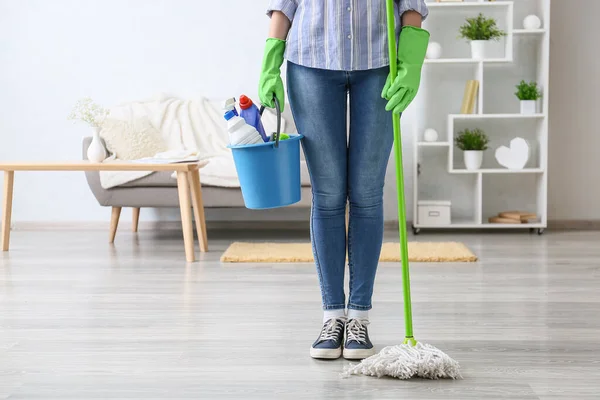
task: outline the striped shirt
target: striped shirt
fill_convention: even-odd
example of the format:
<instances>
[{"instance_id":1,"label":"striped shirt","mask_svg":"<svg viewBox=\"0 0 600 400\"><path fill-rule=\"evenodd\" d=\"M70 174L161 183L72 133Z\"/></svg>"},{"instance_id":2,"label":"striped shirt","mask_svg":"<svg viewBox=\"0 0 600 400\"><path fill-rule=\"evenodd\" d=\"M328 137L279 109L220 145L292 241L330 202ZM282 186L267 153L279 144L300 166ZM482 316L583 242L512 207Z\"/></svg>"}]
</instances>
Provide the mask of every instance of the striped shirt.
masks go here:
<instances>
[{"instance_id":1,"label":"striped shirt","mask_svg":"<svg viewBox=\"0 0 600 400\"><path fill-rule=\"evenodd\" d=\"M349 71L373 69L389 65L387 31L386 0L271 0L266 15L271 15L273 11L282 11L292 23L287 40L286 59L296 64L314 68ZM411 10L419 12L425 18L429 15L425 0L395 0L397 20L397 34L401 28L401 17L404 12Z\"/></svg>"}]
</instances>

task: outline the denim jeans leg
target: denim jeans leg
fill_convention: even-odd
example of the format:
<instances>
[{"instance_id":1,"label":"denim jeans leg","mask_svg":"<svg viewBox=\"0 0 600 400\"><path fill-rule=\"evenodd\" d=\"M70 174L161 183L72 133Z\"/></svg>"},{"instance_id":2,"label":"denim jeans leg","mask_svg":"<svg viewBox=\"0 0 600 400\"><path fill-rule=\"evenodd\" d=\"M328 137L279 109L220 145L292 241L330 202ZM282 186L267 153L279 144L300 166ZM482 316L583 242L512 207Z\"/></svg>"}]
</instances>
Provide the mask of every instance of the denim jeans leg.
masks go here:
<instances>
[{"instance_id":1,"label":"denim jeans leg","mask_svg":"<svg viewBox=\"0 0 600 400\"><path fill-rule=\"evenodd\" d=\"M310 175L313 194L311 214L311 240L321 288L323 309L345 309L344 277L346 254L345 209L347 202L347 74L342 71L333 71L304 67L289 62L287 70L288 94L290 104L299 133L304 134L303 147Z\"/></svg>"},{"instance_id":2,"label":"denim jeans leg","mask_svg":"<svg viewBox=\"0 0 600 400\"><path fill-rule=\"evenodd\" d=\"M348 309L367 310L372 309L372 295L383 239L384 224L383 193L386 171L393 143L393 130L391 120L391 113L385 111L386 102L380 95L390 68L382 68L373 70L352 72L350 80L350 126L348 176L348 187L350 207L348 245L350 276L350 292Z\"/></svg>"}]
</instances>

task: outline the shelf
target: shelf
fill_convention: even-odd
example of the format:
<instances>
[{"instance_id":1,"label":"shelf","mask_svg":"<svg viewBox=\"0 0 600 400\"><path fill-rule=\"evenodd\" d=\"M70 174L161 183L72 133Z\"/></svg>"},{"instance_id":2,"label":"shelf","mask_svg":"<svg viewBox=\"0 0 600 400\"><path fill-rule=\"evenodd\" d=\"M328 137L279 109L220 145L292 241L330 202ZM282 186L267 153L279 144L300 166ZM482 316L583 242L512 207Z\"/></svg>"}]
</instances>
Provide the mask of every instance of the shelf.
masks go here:
<instances>
[{"instance_id":1,"label":"shelf","mask_svg":"<svg viewBox=\"0 0 600 400\"><path fill-rule=\"evenodd\" d=\"M429 21L433 41L439 42L444 50L443 58L426 60L426 79L430 80L423 90L424 104L435 104L416 122L413 162L413 221L418 222L419 201L427 199L444 199L452 202L452 223L447 225L414 224L416 229L445 231L460 230L507 232L524 232L545 229L547 217L548 147L548 126L549 112L546 101L539 102L536 114L524 115L519 112L519 101L514 95L514 85L520 80L535 80L546 91L549 87L549 41L551 27L548 23L551 0L492 1L484 0L444 1L426 0L433 22ZM456 158L462 156L453 141L460 130L476 127L484 128L493 139L494 147L520 136L531 142L531 159L523 170L511 170L498 165L491 150L479 170L470 171ZM467 18L482 13L497 20L499 27L507 33L505 39L490 45L486 59L472 59L468 42L457 38L457 29ZM533 211L540 217L528 224L490 224L487 217L505 209L520 209ZM458 114L457 103L462 98L465 82L471 78L480 82L475 114ZM545 23L538 29L525 29L521 22L526 15L537 14ZM439 142L427 142L418 133L434 127L440 132Z\"/></svg>"},{"instance_id":2,"label":"shelf","mask_svg":"<svg viewBox=\"0 0 600 400\"><path fill-rule=\"evenodd\" d=\"M513 32L514 35L539 35L544 34L548 31L545 29L514 29Z\"/></svg>"},{"instance_id":3,"label":"shelf","mask_svg":"<svg viewBox=\"0 0 600 400\"><path fill-rule=\"evenodd\" d=\"M473 174L477 173L490 174L540 174L544 173L544 170L540 168L527 168L520 170L512 170L504 168L499 168L495 169L483 169L475 170L457 169L453 169L448 172L455 174Z\"/></svg>"},{"instance_id":4,"label":"shelf","mask_svg":"<svg viewBox=\"0 0 600 400\"><path fill-rule=\"evenodd\" d=\"M482 228L503 229L540 229L540 228L544 229L546 228L543 224L539 223L534 223L514 224L510 224L490 223L487 222L480 225Z\"/></svg>"},{"instance_id":5,"label":"shelf","mask_svg":"<svg viewBox=\"0 0 600 400\"><path fill-rule=\"evenodd\" d=\"M471 59L467 58L440 58L438 59L427 59L423 62L426 64L475 64L479 62L480 60Z\"/></svg>"},{"instance_id":6,"label":"shelf","mask_svg":"<svg viewBox=\"0 0 600 400\"><path fill-rule=\"evenodd\" d=\"M480 60L471 58L442 58L438 59L426 59L424 63L427 64L463 64L494 63L511 63L514 61L509 58L493 58Z\"/></svg>"},{"instance_id":7,"label":"shelf","mask_svg":"<svg viewBox=\"0 0 600 400\"><path fill-rule=\"evenodd\" d=\"M458 228L467 229L544 229L546 228L543 224L539 223L513 224L504 224L486 223L478 224L473 222L469 223L458 222L447 225L425 225L415 224L414 227L421 229L454 229Z\"/></svg>"},{"instance_id":8,"label":"shelf","mask_svg":"<svg viewBox=\"0 0 600 400\"><path fill-rule=\"evenodd\" d=\"M414 226L415 228L424 229L450 229L461 228L465 229L474 228L480 228L483 226L482 225L474 223L453 223L449 225L423 225L415 224Z\"/></svg>"},{"instance_id":9,"label":"shelf","mask_svg":"<svg viewBox=\"0 0 600 400\"><path fill-rule=\"evenodd\" d=\"M448 142L419 142L416 144L420 147L446 147L450 145L450 143Z\"/></svg>"},{"instance_id":10,"label":"shelf","mask_svg":"<svg viewBox=\"0 0 600 400\"><path fill-rule=\"evenodd\" d=\"M484 119L542 119L547 116L544 114L533 114L529 115L521 114L450 114L449 117L453 119L471 119L475 120Z\"/></svg>"},{"instance_id":11,"label":"shelf","mask_svg":"<svg viewBox=\"0 0 600 400\"><path fill-rule=\"evenodd\" d=\"M455 217L450 225L427 225L415 224L414 226L417 228L443 229L446 228L468 228L481 227L481 224L478 224L475 220L463 218L461 219Z\"/></svg>"},{"instance_id":12,"label":"shelf","mask_svg":"<svg viewBox=\"0 0 600 400\"><path fill-rule=\"evenodd\" d=\"M514 3L511 1L494 1L490 2L488 1L484 2L468 1L458 1L454 2L426 2L428 8L467 8L496 7L507 7Z\"/></svg>"}]
</instances>

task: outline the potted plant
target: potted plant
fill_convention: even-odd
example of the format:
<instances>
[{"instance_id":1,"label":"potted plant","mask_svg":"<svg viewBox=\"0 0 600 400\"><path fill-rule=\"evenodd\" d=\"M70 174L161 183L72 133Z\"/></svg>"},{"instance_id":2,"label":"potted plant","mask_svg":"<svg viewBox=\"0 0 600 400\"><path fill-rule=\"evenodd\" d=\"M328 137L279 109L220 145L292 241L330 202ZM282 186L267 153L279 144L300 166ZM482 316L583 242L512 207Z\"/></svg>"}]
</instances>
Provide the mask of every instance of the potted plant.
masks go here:
<instances>
[{"instance_id":1,"label":"potted plant","mask_svg":"<svg viewBox=\"0 0 600 400\"><path fill-rule=\"evenodd\" d=\"M109 111L98 105L90 98L85 98L78 101L67 119L75 122L82 122L87 124L93 128L93 138L87 151L87 156L89 161L97 163L104 161L107 157L107 153L100 138L100 131Z\"/></svg>"},{"instance_id":2,"label":"potted plant","mask_svg":"<svg viewBox=\"0 0 600 400\"><path fill-rule=\"evenodd\" d=\"M460 27L460 37L467 39L471 41L472 57L475 59L485 59L486 55L486 47L490 40L498 40L507 34L498 28L496 20L492 18L487 18L481 13L476 17L466 19L466 23Z\"/></svg>"},{"instance_id":3,"label":"potted plant","mask_svg":"<svg viewBox=\"0 0 600 400\"><path fill-rule=\"evenodd\" d=\"M541 91L538 87L536 82L532 81L533 82L528 83L523 80L517 85L517 91L515 94L520 101L521 114L531 115L537 113L537 100L542 97Z\"/></svg>"},{"instance_id":4,"label":"potted plant","mask_svg":"<svg viewBox=\"0 0 600 400\"><path fill-rule=\"evenodd\" d=\"M455 140L456 146L464 152L464 162L467 170L479 170L481 167L483 159L483 152L488 149L489 137L480 129L465 129L459 133Z\"/></svg>"}]
</instances>

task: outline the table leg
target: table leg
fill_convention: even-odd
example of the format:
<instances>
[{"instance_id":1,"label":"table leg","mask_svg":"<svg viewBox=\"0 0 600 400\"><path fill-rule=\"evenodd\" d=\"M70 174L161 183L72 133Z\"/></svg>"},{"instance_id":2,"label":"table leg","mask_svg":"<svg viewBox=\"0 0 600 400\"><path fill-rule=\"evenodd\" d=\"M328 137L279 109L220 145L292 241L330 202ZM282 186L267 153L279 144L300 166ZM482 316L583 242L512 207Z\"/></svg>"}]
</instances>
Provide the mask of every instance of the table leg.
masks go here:
<instances>
[{"instance_id":1,"label":"table leg","mask_svg":"<svg viewBox=\"0 0 600 400\"><path fill-rule=\"evenodd\" d=\"M192 194L192 198L194 213L196 224L196 230L200 246L201 252L208 252L208 245L205 214L203 203L199 171L195 170L188 173L188 177Z\"/></svg>"},{"instance_id":2,"label":"table leg","mask_svg":"<svg viewBox=\"0 0 600 400\"><path fill-rule=\"evenodd\" d=\"M186 172L177 172L178 193L179 197L183 234L186 257L187 262L194 262L195 260L194 248L193 227L190 196L190 192L187 174Z\"/></svg>"},{"instance_id":3,"label":"table leg","mask_svg":"<svg viewBox=\"0 0 600 400\"><path fill-rule=\"evenodd\" d=\"M11 223L12 207L13 196L14 178L14 171L5 171L4 176L3 204L2 213L2 251L6 252L9 250L10 236Z\"/></svg>"},{"instance_id":4,"label":"table leg","mask_svg":"<svg viewBox=\"0 0 600 400\"><path fill-rule=\"evenodd\" d=\"M112 207L111 216L110 228L109 235L109 242L110 244L114 243L117 231L121 213L122 209L122 207Z\"/></svg>"},{"instance_id":5,"label":"table leg","mask_svg":"<svg viewBox=\"0 0 600 400\"><path fill-rule=\"evenodd\" d=\"M132 231L135 233L139 232L138 231L139 222L140 212L140 208L138 207L134 207L132 211Z\"/></svg>"}]
</instances>

